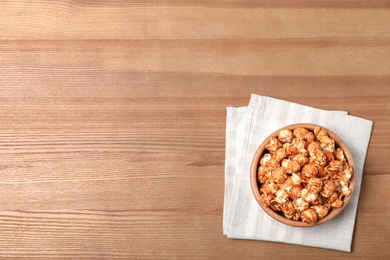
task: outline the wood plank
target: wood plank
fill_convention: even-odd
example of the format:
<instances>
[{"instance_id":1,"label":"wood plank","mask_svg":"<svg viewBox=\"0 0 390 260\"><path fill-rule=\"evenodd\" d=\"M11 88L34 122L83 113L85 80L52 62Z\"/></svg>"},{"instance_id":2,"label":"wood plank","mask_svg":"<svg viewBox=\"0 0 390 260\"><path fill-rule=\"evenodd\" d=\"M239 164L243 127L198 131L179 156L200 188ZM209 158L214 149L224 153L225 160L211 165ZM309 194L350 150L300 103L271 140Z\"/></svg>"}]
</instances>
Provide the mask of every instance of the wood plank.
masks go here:
<instances>
[{"instance_id":1,"label":"wood plank","mask_svg":"<svg viewBox=\"0 0 390 260\"><path fill-rule=\"evenodd\" d=\"M0 4L2 15L0 19L0 25L1 39L152 39L182 39L279 38L336 37L388 37L389 33L385 25L390 23L389 12L389 5L387 1L357 1L355 5L345 1L322 1L318 4L313 1L300 1L296 4L292 4L287 1L277 1L274 5L268 1L261 1L268 4L255 4L251 1L240 3L236 1L220 1L216 4L209 4L205 0L200 4L195 1L190 1L177 5L178 1L155 1L150 3L138 1L111 3L107 1L98 3L78 1L68 1L4 2Z\"/></svg>"},{"instance_id":2,"label":"wood plank","mask_svg":"<svg viewBox=\"0 0 390 260\"><path fill-rule=\"evenodd\" d=\"M0 64L4 74L11 72L14 76L14 71L20 69L28 74L50 73L50 75L62 74L64 70L88 70L99 74L101 70L126 71L158 71L162 72L203 73L246 75L325 76L357 75L361 76L374 75L389 75L390 69L389 64L390 42L387 38L374 39L366 38L350 38L339 40L314 38L301 40L288 39L266 40L150 40L64 42L58 41L19 43L5 41L0 44L1 53Z\"/></svg>"}]
</instances>

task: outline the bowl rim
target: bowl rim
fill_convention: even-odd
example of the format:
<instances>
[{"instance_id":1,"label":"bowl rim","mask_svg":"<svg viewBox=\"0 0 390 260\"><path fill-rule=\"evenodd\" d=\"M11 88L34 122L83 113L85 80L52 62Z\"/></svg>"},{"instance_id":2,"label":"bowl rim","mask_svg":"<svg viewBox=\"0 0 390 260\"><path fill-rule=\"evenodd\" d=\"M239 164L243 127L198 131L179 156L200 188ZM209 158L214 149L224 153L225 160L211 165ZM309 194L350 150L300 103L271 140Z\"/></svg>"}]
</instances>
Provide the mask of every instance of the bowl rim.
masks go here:
<instances>
[{"instance_id":1,"label":"bowl rim","mask_svg":"<svg viewBox=\"0 0 390 260\"><path fill-rule=\"evenodd\" d=\"M348 147L345 143L339 136L329 129L318 124L306 123L297 123L282 127L272 133L265 138L257 149L254 156L251 164L250 175L250 181L252 192L257 202L264 211L272 218L279 222L290 226L297 227L312 227L320 225L325 223L331 220L341 213L348 204L353 195L355 185L356 181L356 176L355 165L353 157ZM352 168L353 172L350 183L349 187L352 191L351 195L347 197L343 196L343 204L340 208L332 209L328 215L323 218L312 224L306 223L302 221L290 220L276 212L270 208L260 203L260 192L259 190L260 186L257 180L257 174L259 162L261 157L266 151L265 147L269 141L272 137L276 137L278 133L282 130L287 129L292 130L299 127L302 127L312 131L317 127L323 128L327 131L329 136L335 140L336 147L340 147L343 149L344 155L347 161Z\"/></svg>"}]
</instances>

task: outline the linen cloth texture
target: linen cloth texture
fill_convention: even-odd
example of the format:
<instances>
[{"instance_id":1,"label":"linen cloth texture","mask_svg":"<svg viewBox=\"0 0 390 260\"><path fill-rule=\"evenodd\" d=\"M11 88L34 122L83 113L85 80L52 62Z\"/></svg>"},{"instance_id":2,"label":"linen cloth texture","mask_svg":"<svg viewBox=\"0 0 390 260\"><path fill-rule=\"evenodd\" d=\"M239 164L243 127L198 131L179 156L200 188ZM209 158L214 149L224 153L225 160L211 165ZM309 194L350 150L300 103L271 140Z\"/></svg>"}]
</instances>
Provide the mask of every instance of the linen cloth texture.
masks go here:
<instances>
[{"instance_id":1,"label":"linen cloth texture","mask_svg":"<svg viewBox=\"0 0 390 260\"><path fill-rule=\"evenodd\" d=\"M328 111L274 98L252 94L248 107L235 108L227 107L226 134L225 179L225 189L223 219L223 232L228 238L261 240L295 244L345 251L350 252L351 248L357 209L364 164L373 125L372 121L348 115L347 111ZM340 136L349 148L354 158L356 179L355 189L348 205L335 219L315 227L305 228L290 227L274 220L261 209L255 199L250 186L250 166L255 152L264 139L277 129L296 123L309 123L316 124L326 127Z\"/></svg>"}]
</instances>

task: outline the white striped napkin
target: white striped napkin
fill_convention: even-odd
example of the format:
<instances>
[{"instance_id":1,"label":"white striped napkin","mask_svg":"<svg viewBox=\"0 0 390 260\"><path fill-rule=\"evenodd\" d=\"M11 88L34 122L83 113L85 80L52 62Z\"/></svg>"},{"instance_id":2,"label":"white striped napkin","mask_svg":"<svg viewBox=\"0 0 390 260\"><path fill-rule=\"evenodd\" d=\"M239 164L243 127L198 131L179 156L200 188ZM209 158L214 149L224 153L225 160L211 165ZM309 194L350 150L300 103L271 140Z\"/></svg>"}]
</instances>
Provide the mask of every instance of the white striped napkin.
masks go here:
<instances>
[{"instance_id":1,"label":"white striped napkin","mask_svg":"<svg viewBox=\"0 0 390 260\"><path fill-rule=\"evenodd\" d=\"M223 221L223 231L229 238L244 239L253 239L280 242L332 249L350 252L363 171L363 167L372 130L373 122L368 120L348 115L345 111L328 111L273 98L253 94L248 107L233 108L228 106L227 111L226 148L225 169L225 191ZM309 228L295 228L277 222L264 213L254 198L251 190L249 177L251 161L257 148L266 137L277 129L295 123L311 123L321 125L338 134L345 142L353 155L356 166L356 183L354 192L348 206L334 219L324 224Z\"/></svg>"}]
</instances>

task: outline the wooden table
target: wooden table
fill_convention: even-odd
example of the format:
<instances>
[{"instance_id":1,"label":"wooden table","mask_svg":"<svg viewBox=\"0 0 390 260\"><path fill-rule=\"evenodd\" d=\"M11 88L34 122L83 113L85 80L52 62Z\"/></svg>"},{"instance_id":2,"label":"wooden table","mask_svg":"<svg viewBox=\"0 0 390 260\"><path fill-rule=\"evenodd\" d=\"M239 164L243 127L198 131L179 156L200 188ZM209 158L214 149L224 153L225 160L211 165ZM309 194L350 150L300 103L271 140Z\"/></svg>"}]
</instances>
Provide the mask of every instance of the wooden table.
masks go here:
<instances>
[{"instance_id":1,"label":"wooden table","mask_svg":"<svg viewBox=\"0 0 390 260\"><path fill-rule=\"evenodd\" d=\"M157 1L40 1L1 1L0 7L0 259L10 257L32 259L133 258L257 259L278 259L282 256L291 259L389 259L390 224L390 173L388 161L390 156L390 3L386 0L276 1L271 0L247 1ZM251 92L325 109L346 110L352 115L373 120L374 126L365 166L352 249L352 253L261 241L233 240L222 235L226 106L247 106Z\"/></svg>"}]
</instances>

